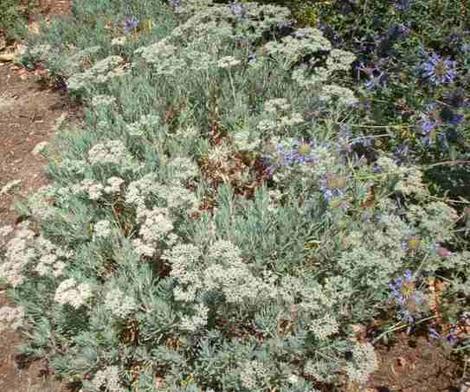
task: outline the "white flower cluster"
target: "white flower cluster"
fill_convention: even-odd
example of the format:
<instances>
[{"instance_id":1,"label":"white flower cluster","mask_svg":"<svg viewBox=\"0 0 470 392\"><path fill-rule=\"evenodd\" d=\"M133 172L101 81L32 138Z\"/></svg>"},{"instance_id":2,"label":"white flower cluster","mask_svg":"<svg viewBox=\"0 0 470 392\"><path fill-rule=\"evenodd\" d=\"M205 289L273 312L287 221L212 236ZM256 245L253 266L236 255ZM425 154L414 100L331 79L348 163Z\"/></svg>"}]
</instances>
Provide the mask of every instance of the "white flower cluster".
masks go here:
<instances>
[{"instance_id":1,"label":"white flower cluster","mask_svg":"<svg viewBox=\"0 0 470 392\"><path fill-rule=\"evenodd\" d=\"M111 79L125 74L124 59L119 56L110 56L95 63L92 67L81 73L74 74L68 79L67 84L70 91L77 91L91 86L97 84L105 83Z\"/></svg>"},{"instance_id":2,"label":"white flower cluster","mask_svg":"<svg viewBox=\"0 0 470 392\"><path fill-rule=\"evenodd\" d=\"M114 176L109 178L108 178L106 182L106 185L103 190L107 194L116 194L121 192L121 187L125 182L122 178Z\"/></svg>"},{"instance_id":3,"label":"white flower cluster","mask_svg":"<svg viewBox=\"0 0 470 392\"><path fill-rule=\"evenodd\" d=\"M118 140L107 140L103 142L95 144L88 152L88 159L92 165L101 164L106 164L125 165L132 159L126 147L122 141Z\"/></svg>"},{"instance_id":4,"label":"white flower cluster","mask_svg":"<svg viewBox=\"0 0 470 392\"><path fill-rule=\"evenodd\" d=\"M275 114L279 112L285 112L289 110L290 110L291 106L288 102L286 98L275 98L269 100L264 103L264 108L265 112L273 114Z\"/></svg>"},{"instance_id":5,"label":"white flower cluster","mask_svg":"<svg viewBox=\"0 0 470 392\"><path fill-rule=\"evenodd\" d=\"M146 131L151 131L156 127L160 125L161 120L158 115L149 114L147 115L142 115L138 121L132 123L127 125L127 130L130 135L135 136L143 136Z\"/></svg>"},{"instance_id":6,"label":"white flower cluster","mask_svg":"<svg viewBox=\"0 0 470 392\"><path fill-rule=\"evenodd\" d=\"M262 299L268 295L270 288L266 282L254 276L249 267L241 258L239 249L228 241L219 240L212 244L205 255L195 246L180 244L165 252L164 257L172 267L171 274L178 282L179 286L175 288L174 295L177 300L188 302L196 301L198 296L206 292L218 292L223 294L227 303L238 304Z\"/></svg>"},{"instance_id":7,"label":"white flower cluster","mask_svg":"<svg viewBox=\"0 0 470 392\"><path fill-rule=\"evenodd\" d=\"M373 345L367 342L368 343L356 343L352 351L352 360L346 365L345 370L350 381L356 382L362 385L366 383L371 374L378 369L378 360Z\"/></svg>"},{"instance_id":8,"label":"white flower cluster","mask_svg":"<svg viewBox=\"0 0 470 392\"><path fill-rule=\"evenodd\" d=\"M77 309L86 304L89 299L93 296L93 293L91 287L88 283L78 283L75 279L71 278L65 280L61 282L56 290L54 298L55 301L62 305L68 304L74 308Z\"/></svg>"},{"instance_id":9,"label":"white flower cluster","mask_svg":"<svg viewBox=\"0 0 470 392\"><path fill-rule=\"evenodd\" d=\"M114 46L123 46L125 45L127 41L127 37L125 36L119 36L121 37L116 37L111 40L111 45Z\"/></svg>"},{"instance_id":10,"label":"white flower cluster","mask_svg":"<svg viewBox=\"0 0 470 392\"><path fill-rule=\"evenodd\" d=\"M226 56L218 60L217 65L220 68L224 69L228 69L236 66L242 63L241 62L241 61L237 59L232 56Z\"/></svg>"},{"instance_id":11,"label":"white flower cluster","mask_svg":"<svg viewBox=\"0 0 470 392\"><path fill-rule=\"evenodd\" d=\"M109 366L104 369L97 371L92 381L92 385L96 388L96 391L102 391L105 387L104 391L109 392L126 392L120 381L119 368L116 366Z\"/></svg>"},{"instance_id":12,"label":"white flower cluster","mask_svg":"<svg viewBox=\"0 0 470 392\"><path fill-rule=\"evenodd\" d=\"M339 324L336 319L329 314L326 314L324 317L314 320L310 323L309 329L318 339L323 340L339 332Z\"/></svg>"},{"instance_id":13,"label":"white flower cluster","mask_svg":"<svg viewBox=\"0 0 470 392\"><path fill-rule=\"evenodd\" d=\"M269 117L259 121L257 128L260 132L266 134L281 129L290 128L305 122L304 118L300 113L296 112L289 113L291 106L285 98L275 98L265 102L264 109L264 113Z\"/></svg>"},{"instance_id":14,"label":"white flower cluster","mask_svg":"<svg viewBox=\"0 0 470 392\"><path fill-rule=\"evenodd\" d=\"M170 215L169 210L165 208L159 208L157 207L150 210L138 210L138 218L142 223L139 232L139 237L133 241L133 244L137 253L141 255L150 257L154 255L159 247L159 244L168 237L174 227ZM170 236L170 242L174 242L174 238Z\"/></svg>"},{"instance_id":15,"label":"white flower cluster","mask_svg":"<svg viewBox=\"0 0 470 392\"><path fill-rule=\"evenodd\" d=\"M327 82L337 71L348 71L355 58L352 53L332 48L331 44L318 29L306 28L295 31L292 35L285 37L279 41L268 42L265 46L266 55L273 57L282 66L287 69L292 69L292 77L300 86L312 88L313 87L320 88L320 100L327 102L334 100L343 105L349 106L355 104L357 100L351 90L334 84L322 85ZM323 65L318 65L318 58L324 58ZM298 65L301 60L310 57L309 61Z\"/></svg>"},{"instance_id":16,"label":"white flower cluster","mask_svg":"<svg viewBox=\"0 0 470 392\"><path fill-rule=\"evenodd\" d=\"M21 307L14 307L4 306L0 308L0 332L9 329L17 329L23 326L24 320L24 309Z\"/></svg>"},{"instance_id":17,"label":"white flower cluster","mask_svg":"<svg viewBox=\"0 0 470 392\"><path fill-rule=\"evenodd\" d=\"M134 205L138 209L145 209L147 200L149 196L157 192L158 186L157 176L153 173L149 173L141 178L130 183L125 196L125 200L127 204Z\"/></svg>"},{"instance_id":18,"label":"white flower cluster","mask_svg":"<svg viewBox=\"0 0 470 392\"><path fill-rule=\"evenodd\" d=\"M72 251L67 251L55 245L50 241L40 236L35 242L35 246L40 260L34 270L41 276L51 275L57 278L63 275L63 272L66 266L65 261L73 256Z\"/></svg>"},{"instance_id":19,"label":"white flower cluster","mask_svg":"<svg viewBox=\"0 0 470 392\"><path fill-rule=\"evenodd\" d=\"M269 371L262 362L255 360L244 362L241 370L240 375L241 384L248 390L257 390L262 389L269 375Z\"/></svg>"},{"instance_id":20,"label":"white flower cluster","mask_svg":"<svg viewBox=\"0 0 470 392\"><path fill-rule=\"evenodd\" d=\"M112 231L111 222L107 220L100 220L94 224L94 237L97 238L107 238L111 235Z\"/></svg>"},{"instance_id":21,"label":"white flower cluster","mask_svg":"<svg viewBox=\"0 0 470 392\"><path fill-rule=\"evenodd\" d=\"M292 35L284 37L279 41L272 41L267 43L264 48L268 55L281 59L282 63L289 67L299 62L299 61L307 56L316 54L320 52L330 51L332 48L331 44L328 39L325 38L320 30L312 28L305 28L296 31Z\"/></svg>"},{"instance_id":22,"label":"white flower cluster","mask_svg":"<svg viewBox=\"0 0 470 392\"><path fill-rule=\"evenodd\" d=\"M354 94L352 90L344 87L332 84L327 85L323 86L320 92L319 99L324 102L328 102L335 101L339 103L340 105L349 106L355 105L358 101Z\"/></svg>"},{"instance_id":23,"label":"white flower cluster","mask_svg":"<svg viewBox=\"0 0 470 392\"><path fill-rule=\"evenodd\" d=\"M176 56L175 54L178 49L175 45L169 44L167 40L164 39L149 46L140 48L135 51L136 54L140 54L147 63L152 64L153 70L157 75L170 76L175 75L185 69L186 63L180 56Z\"/></svg>"},{"instance_id":24,"label":"white flower cluster","mask_svg":"<svg viewBox=\"0 0 470 392\"><path fill-rule=\"evenodd\" d=\"M87 193L89 200L98 200L103 196L104 186L100 183L94 180L90 179L83 179L80 183L72 185L70 188L71 193L75 194L82 193L82 192Z\"/></svg>"},{"instance_id":25,"label":"white flower cluster","mask_svg":"<svg viewBox=\"0 0 470 392\"><path fill-rule=\"evenodd\" d=\"M96 108L103 107L107 107L112 105L116 102L116 98L112 96L106 95L96 95L92 97L92 103L91 101L92 106Z\"/></svg>"},{"instance_id":26,"label":"white flower cluster","mask_svg":"<svg viewBox=\"0 0 470 392\"><path fill-rule=\"evenodd\" d=\"M423 172L414 166L400 166L390 157L383 155L377 159L377 165L390 183L394 183L394 190L401 193L406 196L413 195L417 197L424 197L428 192L423 181Z\"/></svg>"},{"instance_id":27,"label":"white flower cluster","mask_svg":"<svg viewBox=\"0 0 470 392\"><path fill-rule=\"evenodd\" d=\"M106 295L104 304L105 308L118 318L124 319L134 312L138 306L136 301L134 298L127 295L121 290L118 287L109 291Z\"/></svg>"},{"instance_id":28,"label":"white flower cluster","mask_svg":"<svg viewBox=\"0 0 470 392\"><path fill-rule=\"evenodd\" d=\"M140 179L130 183L127 190L125 198L126 203L132 205L136 206L137 210L143 210L147 209L147 204L152 204L158 199L167 207L174 210L183 208L190 210L196 207L197 203L196 196L177 182L173 184L162 184L158 182L155 174L149 173ZM180 177L182 179L192 171L188 166L181 166L184 171ZM177 180L179 176L175 172L174 180ZM151 198L154 202L151 203Z\"/></svg>"},{"instance_id":29,"label":"white flower cluster","mask_svg":"<svg viewBox=\"0 0 470 392\"><path fill-rule=\"evenodd\" d=\"M261 5L254 2L243 3L243 18L233 12L230 5L215 4L211 6L190 7L188 8L185 4L181 9L187 12L196 12L172 31L170 38L179 41L189 41L193 43L220 42L222 40L235 40L240 37L249 42L254 42L263 36L264 33L270 31L280 25L290 23L291 14L288 8L270 5Z\"/></svg>"},{"instance_id":30,"label":"white flower cluster","mask_svg":"<svg viewBox=\"0 0 470 392\"><path fill-rule=\"evenodd\" d=\"M181 319L180 324L180 329L187 331L194 332L202 328L207 325L209 309L204 305L199 303L194 306L193 310L195 314L191 316L184 315Z\"/></svg>"},{"instance_id":31,"label":"white flower cluster","mask_svg":"<svg viewBox=\"0 0 470 392\"><path fill-rule=\"evenodd\" d=\"M0 263L0 278L6 280L11 286L15 287L23 283L24 279L23 270L36 256L36 252L32 245L34 239L35 233L26 226L28 225L22 225L13 238L8 241L5 247L5 252L3 260Z\"/></svg>"}]
</instances>

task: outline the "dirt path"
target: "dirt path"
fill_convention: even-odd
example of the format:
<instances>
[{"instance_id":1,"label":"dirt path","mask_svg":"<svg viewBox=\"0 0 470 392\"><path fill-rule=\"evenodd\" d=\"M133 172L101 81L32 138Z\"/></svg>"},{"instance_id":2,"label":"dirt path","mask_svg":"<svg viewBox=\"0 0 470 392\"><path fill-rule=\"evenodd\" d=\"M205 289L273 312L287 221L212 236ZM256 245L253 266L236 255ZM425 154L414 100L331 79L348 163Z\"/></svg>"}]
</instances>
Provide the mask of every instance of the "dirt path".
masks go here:
<instances>
[{"instance_id":1,"label":"dirt path","mask_svg":"<svg viewBox=\"0 0 470 392\"><path fill-rule=\"evenodd\" d=\"M12 207L15 200L27 196L48 182L44 172L45 160L39 153L40 148L50 140L59 121L65 119L70 111L66 97L39 84L39 77L9 63L0 63L0 227L6 224L14 224L17 216ZM37 361L31 364L23 364L17 354L21 341L19 335L11 331L3 331L0 335L0 392L58 392L63 390L61 384L46 376L48 372L47 365L44 361ZM70 0L40 0L40 14L49 17L67 12L70 8ZM0 289L0 306L7 304L6 296ZM13 184L17 184L9 191L1 193L7 188Z\"/></svg>"}]
</instances>

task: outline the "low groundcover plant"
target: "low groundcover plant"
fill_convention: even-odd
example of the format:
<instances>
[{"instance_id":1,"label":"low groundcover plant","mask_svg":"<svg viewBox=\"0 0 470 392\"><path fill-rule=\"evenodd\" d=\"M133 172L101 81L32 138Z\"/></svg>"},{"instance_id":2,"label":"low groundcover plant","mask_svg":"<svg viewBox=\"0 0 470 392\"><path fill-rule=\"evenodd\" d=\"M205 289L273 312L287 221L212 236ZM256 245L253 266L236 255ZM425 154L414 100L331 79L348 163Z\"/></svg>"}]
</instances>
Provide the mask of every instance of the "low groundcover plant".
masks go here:
<instances>
[{"instance_id":1,"label":"low groundcover plant","mask_svg":"<svg viewBox=\"0 0 470 392\"><path fill-rule=\"evenodd\" d=\"M355 54L334 48L317 28L296 28L287 8L246 2L243 6L202 1L144 1L139 4L115 0L76 2L71 19L54 21L31 45L24 62L42 62L54 77L63 80L70 95L86 105L83 128L63 131L47 150L51 182L21 206L25 219L18 227L2 227L0 275L19 308L0 308L0 328L19 328L28 337L23 352L33 357L46 357L57 375L80 391L313 391L325 388L364 387L379 363L373 346L357 329L377 318L387 317L410 328L433 314L434 306L427 292L430 279L444 279L445 295L463 300L467 293L468 257L460 232L462 217L446 200L430 194L419 165L404 164L374 147L369 136L352 131L358 104L349 75ZM461 307L449 314L449 324L465 316ZM51 50L37 50L47 44Z\"/></svg>"}]
</instances>

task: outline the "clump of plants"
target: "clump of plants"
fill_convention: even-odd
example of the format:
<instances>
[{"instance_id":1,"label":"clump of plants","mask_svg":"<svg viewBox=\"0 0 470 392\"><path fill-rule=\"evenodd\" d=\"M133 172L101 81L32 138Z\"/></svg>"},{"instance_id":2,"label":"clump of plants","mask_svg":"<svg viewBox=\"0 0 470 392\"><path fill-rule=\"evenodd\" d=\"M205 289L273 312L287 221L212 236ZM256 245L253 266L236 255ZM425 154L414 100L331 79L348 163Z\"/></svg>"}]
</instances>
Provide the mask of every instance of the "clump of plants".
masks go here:
<instances>
[{"instance_id":1,"label":"clump of plants","mask_svg":"<svg viewBox=\"0 0 470 392\"><path fill-rule=\"evenodd\" d=\"M312 391L333 388L364 388L378 364L372 340L359 331L379 319L382 332L428 325L443 342L453 333L452 347L462 347L465 336L459 333L469 320L463 306L468 294L468 254L461 232L464 217L443 198L430 194L420 165L401 162L372 143L381 136L365 134L352 127L361 113L350 74L356 55L334 47L318 28L297 28L288 9L269 4L215 4L210 1L130 2L89 0L75 3L72 19L55 22L31 44L24 60L31 66L40 61L86 109L83 128L62 133L48 151L51 183L22 205L23 224L2 228L0 275L19 307L0 309L0 327L20 328L29 339L22 352L32 357L45 357L56 374L81 391ZM443 308L453 300L459 306Z\"/></svg>"},{"instance_id":2,"label":"clump of plants","mask_svg":"<svg viewBox=\"0 0 470 392\"><path fill-rule=\"evenodd\" d=\"M37 2L34 0L2 0L0 7L0 35L4 36L8 40L12 40L25 37L26 32L26 25L28 16L33 9L37 6Z\"/></svg>"}]
</instances>

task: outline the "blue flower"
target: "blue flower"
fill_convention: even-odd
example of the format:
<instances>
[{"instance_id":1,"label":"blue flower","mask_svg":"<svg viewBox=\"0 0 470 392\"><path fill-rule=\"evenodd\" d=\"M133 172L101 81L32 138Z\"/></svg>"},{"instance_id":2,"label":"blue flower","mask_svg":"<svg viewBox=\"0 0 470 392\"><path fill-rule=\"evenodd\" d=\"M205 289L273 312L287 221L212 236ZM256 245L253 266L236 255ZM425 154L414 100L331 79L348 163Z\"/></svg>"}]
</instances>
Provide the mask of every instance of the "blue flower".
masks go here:
<instances>
[{"instance_id":1,"label":"blue flower","mask_svg":"<svg viewBox=\"0 0 470 392\"><path fill-rule=\"evenodd\" d=\"M180 7L181 7L182 3L182 0L169 0L169 3L172 8L176 9Z\"/></svg>"},{"instance_id":2,"label":"blue flower","mask_svg":"<svg viewBox=\"0 0 470 392\"><path fill-rule=\"evenodd\" d=\"M419 131L422 136L422 140L425 144L430 145L436 140L441 140L446 146L447 142L447 138L450 134L449 132L446 136L446 132L441 130L441 126L446 126L444 125L455 127L459 125L464 120L464 116L456 112L447 106L440 106L434 103L426 106L426 111L420 115L420 120L418 121Z\"/></svg>"},{"instance_id":3,"label":"blue flower","mask_svg":"<svg viewBox=\"0 0 470 392\"><path fill-rule=\"evenodd\" d=\"M452 325L448 331L448 333L443 335L439 333L437 329L433 327L428 327L429 336L432 340L445 342L452 346L458 343L459 339L457 333L458 333L456 325Z\"/></svg>"},{"instance_id":4,"label":"blue flower","mask_svg":"<svg viewBox=\"0 0 470 392\"><path fill-rule=\"evenodd\" d=\"M127 17L124 21L124 30L126 34L128 34L136 30L139 24L139 20L136 18L132 16L133 17Z\"/></svg>"},{"instance_id":5,"label":"blue flower","mask_svg":"<svg viewBox=\"0 0 470 392\"><path fill-rule=\"evenodd\" d=\"M289 146L282 144L278 144L276 147L276 153L274 157L266 158L270 163L269 168L269 172L272 173L280 168L313 163L317 161L317 159L313 152L315 146L315 142L300 141L296 140Z\"/></svg>"},{"instance_id":6,"label":"blue flower","mask_svg":"<svg viewBox=\"0 0 470 392\"><path fill-rule=\"evenodd\" d=\"M367 76L368 80L364 83L365 87L369 90L377 89L378 88L385 87L386 85L387 78L386 74L382 71L380 71L378 67L374 66L366 66L362 63L355 68L360 72L364 73Z\"/></svg>"},{"instance_id":7,"label":"blue flower","mask_svg":"<svg viewBox=\"0 0 470 392\"><path fill-rule=\"evenodd\" d=\"M455 108L463 108L470 107L470 101L467 97L464 89L458 88L460 89L457 89L447 93L444 98L444 102L445 102L449 105Z\"/></svg>"},{"instance_id":8,"label":"blue flower","mask_svg":"<svg viewBox=\"0 0 470 392\"><path fill-rule=\"evenodd\" d=\"M403 276L400 276L388 284L391 291L390 295L391 299L395 302L398 308L398 317L407 324L413 324L418 316L422 313L424 301L424 296L416 287L416 282L410 270L406 270Z\"/></svg>"},{"instance_id":9,"label":"blue flower","mask_svg":"<svg viewBox=\"0 0 470 392\"><path fill-rule=\"evenodd\" d=\"M278 145L277 150L285 166L290 166L290 165L310 163L314 162L316 159L312 151L313 151L314 144L313 142L299 141L294 141L291 148L286 148L282 145Z\"/></svg>"},{"instance_id":10,"label":"blue flower","mask_svg":"<svg viewBox=\"0 0 470 392\"><path fill-rule=\"evenodd\" d=\"M232 1L229 5L230 11L231 9L232 14L238 18L244 18L246 14L246 8L243 4L238 2L239 1Z\"/></svg>"},{"instance_id":11,"label":"blue flower","mask_svg":"<svg viewBox=\"0 0 470 392\"><path fill-rule=\"evenodd\" d=\"M411 150L409 145L404 143L397 146L393 154L397 163L400 164L409 161L410 157Z\"/></svg>"},{"instance_id":12,"label":"blue flower","mask_svg":"<svg viewBox=\"0 0 470 392\"><path fill-rule=\"evenodd\" d=\"M393 0L394 5L397 10L401 11L405 11L409 9L411 5L412 1L413 0Z\"/></svg>"},{"instance_id":13,"label":"blue flower","mask_svg":"<svg viewBox=\"0 0 470 392\"><path fill-rule=\"evenodd\" d=\"M347 188L348 178L342 175L333 173L326 173L320 181L320 189L323 195L324 200L328 202L334 199L343 197Z\"/></svg>"},{"instance_id":14,"label":"blue flower","mask_svg":"<svg viewBox=\"0 0 470 392\"><path fill-rule=\"evenodd\" d=\"M422 137L422 141L426 144L431 144L434 138L434 132L439 128L440 122L436 119L434 113L431 111L421 114L421 117L418 123L421 131Z\"/></svg>"},{"instance_id":15,"label":"blue flower","mask_svg":"<svg viewBox=\"0 0 470 392\"><path fill-rule=\"evenodd\" d=\"M457 75L456 68L456 61L451 61L448 57L443 57L433 52L421 66L423 77L430 81L435 85L447 84L453 82Z\"/></svg>"}]
</instances>

